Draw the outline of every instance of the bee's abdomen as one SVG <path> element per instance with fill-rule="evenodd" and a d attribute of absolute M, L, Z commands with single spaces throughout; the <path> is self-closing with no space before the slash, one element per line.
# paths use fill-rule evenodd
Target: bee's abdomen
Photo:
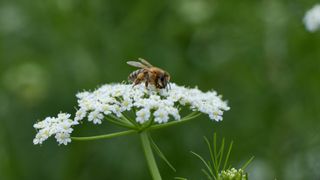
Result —
<path fill-rule="evenodd" d="M 142 73 L 144 70 L 145 69 L 139 69 L 135 71 L 130 74 L 128 78 L 129 81 L 134 82 L 135 79 L 137 78 L 138 74 Z"/>

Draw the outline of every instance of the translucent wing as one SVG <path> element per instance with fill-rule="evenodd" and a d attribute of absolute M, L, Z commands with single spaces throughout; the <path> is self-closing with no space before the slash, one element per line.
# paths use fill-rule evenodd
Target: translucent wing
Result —
<path fill-rule="evenodd" d="M 150 64 L 147 60 L 140 58 L 139 59 L 142 63 L 143 64 L 148 67 L 150 67 L 148 68 L 152 67 L 154 66 Z"/>
<path fill-rule="evenodd" d="M 128 61 L 127 64 L 133 66 L 134 67 L 143 68 L 147 68 L 147 66 L 139 62 L 133 61 Z"/>

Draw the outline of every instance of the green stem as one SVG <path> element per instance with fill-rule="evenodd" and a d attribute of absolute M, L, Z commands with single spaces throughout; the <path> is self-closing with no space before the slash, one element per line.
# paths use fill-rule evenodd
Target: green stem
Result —
<path fill-rule="evenodd" d="M 134 130 L 127 130 L 129 131 L 125 131 L 114 133 L 102 135 L 93 136 L 85 137 L 71 137 L 72 140 L 84 141 L 89 140 L 107 139 L 110 138 L 121 136 L 132 134 L 138 132 Z"/>
<path fill-rule="evenodd" d="M 115 137 L 120 136 L 136 133 L 139 131 L 141 132 L 142 131 L 146 129 L 140 130 L 136 129 L 132 127 L 127 127 L 135 130 L 131 130 L 114 133 L 102 135 L 93 136 L 83 137 L 71 137 L 72 140 L 77 140 L 82 141 L 87 140 L 91 140 L 106 139 Z M 150 130 L 155 130 L 167 127 L 178 124 L 186 122 L 199 116 L 202 113 L 191 113 L 191 114 L 187 116 L 180 120 L 172 121 L 168 123 L 151 126 L 147 129 Z M 119 124 L 120 126 L 124 126 L 123 124 Z M 114 124 L 116 122 L 114 121 L 113 121 Z M 111 122 L 110 120 L 110 119 L 108 120 Z"/>
<path fill-rule="evenodd" d="M 133 119 L 128 118 L 124 113 L 122 113 L 122 117 L 121 118 L 126 121 L 130 123 L 136 127 L 136 128 L 139 127 L 139 124 Z"/>
<path fill-rule="evenodd" d="M 139 132 L 145 131 L 144 130 L 149 128 L 151 125 L 152 127 L 152 125 L 154 122 L 154 118 L 151 119 L 144 124 L 142 126 L 139 130 Z"/>
<path fill-rule="evenodd" d="M 130 124 L 120 121 L 116 119 L 114 119 L 110 116 L 111 117 L 105 117 L 106 120 L 114 124 L 124 127 L 131 129 L 132 129 L 136 128 Z"/>
<path fill-rule="evenodd" d="M 191 120 L 199 116 L 200 114 L 201 116 L 201 113 L 197 113 L 197 114 L 191 116 L 187 116 L 184 118 L 180 120 L 173 121 L 163 124 L 155 125 L 150 127 L 150 130 L 154 130 L 163 128 L 174 125 L 189 121 L 190 120 Z"/>
<path fill-rule="evenodd" d="M 158 169 L 154 156 L 152 150 L 149 137 L 148 136 L 148 132 L 146 131 L 144 131 L 140 133 L 140 137 L 141 139 L 142 145 L 145 155 L 149 168 L 150 171 L 153 178 L 153 180 L 161 180 L 161 176 Z"/>
<path fill-rule="evenodd" d="M 126 124 L 132 127 L 134 127 L 131 122 L 125 120 L 124 118 L 115 116 L 111 114 L 112 115 L 108 115 L 113 119 L 123 123 L 124 124 Z"/>

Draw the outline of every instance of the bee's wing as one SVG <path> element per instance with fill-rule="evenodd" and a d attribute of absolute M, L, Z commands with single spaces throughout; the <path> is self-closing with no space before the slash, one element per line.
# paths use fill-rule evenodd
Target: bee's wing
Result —
<path fill-rule="evenodd" d="M 147 68 L 147 66 L 139 62 L 133 61 L 128 61 L 127 64 L 133 66 L 134 67 L 143 68 Z"/>
<path fill-rule="evenodd" d="M 143 64 L 148 67 L 150 67 L 148 68 L 152 67 L 154 66 L 147 61 L 147 60 L 140 58 L 139 59 L 142 63 Z"/>

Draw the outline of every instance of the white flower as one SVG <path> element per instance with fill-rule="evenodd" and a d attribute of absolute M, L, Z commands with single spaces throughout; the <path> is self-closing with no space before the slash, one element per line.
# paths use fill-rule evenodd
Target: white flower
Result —
<path fill-rule="evenodd" d="M 136 122 L 142 124 L 148 121 L 153 120 L 154 123 L 164 123 L 181 119 L 180 113 L 182 109 L 188 109 L 194 112 L 200 112 L 208 115 L 209 118 L 216 121 L 221 121 L 223 118 L 223 112 L 230 109 L 226 102 L 222 101 L 221 96 L 218 96 L 215 91 L 203 92 L 196 88 L 188 88 L 171 83 L 170 84 L 171 88 L 158 90 L 158 89 L 145 88 L 144 84 L 133 86 L 130 84 L 107 84 L 93 91 L 82 92 L 77 94 L 79 108 L 76 112 L 74 120 L 70 120 L 70 114 L 60 113 L 57 118 L 48 117 L 44 120 L 35 124 L 34 127 L 38 132 L 34 140 L 34 144 L 40 144 L 54 134 L 59 144 L 66 144 L 71 141 L 70 136 L 73 130 L 73 126 L 79 124 L 79 122 L 85 119 L 96 124 L 101 124 L 102 122 L 107 116 L 116 121 L 116 118 L 127 119 L 126 117 L 134 118 Z M 134 113 L 136 117 L 131 117 Z"/>
<path fill-rule="evenodd" d="M 75 119 L 76 121 L 81 120 L 87 115 L 89 121 L 100 124 L 104 116 L 113 115 L 120 117 L 127 111 L 131 111 L 133 107 L 136 111 L 136 121 L 142 123 L 150 119 L 150 112 L 154 112 L 153 115 L 155 119 L 155 122 L 162 123 L 166 122 L 170 120 L 170 115 L 174 117 L 175 121 L 180 119 L 178 107 L 185 106 L 193 111 L 198 111 L 207 114 L 211 120 L 221 121 L 223 112 L 230 109 L 227 105 L 215 91 L 203 92 L 196 88 L 188 88 L 171 83 L 171 88 L 168 90 L 163 89 L 159 90 L 151 90 L 145 88 L 144 84 L 140 84 L 133 87 L 131 84 L 108 84 L 103 86 L 92 92 L 83 92 L 77 94 L 80 109 L 77 111 Z"/>
<path fill-rule="evenodd" d="M 81 112 L 81 114 L 89 113 L 88 118 L 89 122 L 95 119 L 99 119 L 95 121 L 100 123 L 103 118 L 102 116 L 106 116 L 112 114 L 120 118 L 124 112 L 129 111 L 133 108 L 137 110 L 136 115 L 136 121 L 142 123 L 150 119 L 149 112 L 154 110 L 155 122 L 162 123 L 169 121 L 169 115 L 173 116 L 175 120 L 179 120 L 180 116 L 178 108 L 180 106 L 186 106 L 193 110 L 208 114 L 210 119 L 218 121 L 221 121 L 223 112 L 230 109 L 224 101 L 222 101 L 215 91 L 203 92 L 196 88 L 187 88 L 171 83 L 171 88 L 168 90 L 163 89 L 159 90 L 147 90 L 143 84 L 141 84 L 134 86 L 127 84 L 108 84 L 103 86 L 92 92 L 82 92 L 77 95 L 80 109 L 87 112 Z M 81 118 L 77 118 L 75 120 L 82 119 L 82 115 Z M 99 112 L 103 112 L 103 114 L 97 113 Z M 96 118 L 97 114 L 100 117 Z"/>
<path fill-rule="evenodd" d="M 150 116 L 150 110 L 146 108 L 145 108 L 143 109 L 142 109 L 136 112 L 136 121 L 142 124 L 143 123 L 148 120 L 149 120 Z"/>
<path fill-rule="evenodd" d="M 132 99 L 128 97 L 124 98 L 124 99 L 121 104 L 121 112 L 126 111 L 130 111 L 132 106 L 133 106 L 132 101 Z"/>
<path fill-rule="evenodd" d="M 313 32 L 314 32 L 320 28 L 320 4 L 318 4 L 314 6 L 314 7 L 307 11 L 303 20 L 308 31 Z"/>
<path fill-rule="evenodd" d="M 103 104 L 101 107 L 101 112 L 102 112 L 106 115 L 107 115 L 111 114 L 114 108 L 112 105 L 108 104 Z"/>
<path fill-rule="evenodd" d="M 166 107 L 166 111 L 171 115 L 173 116 L 175 120 L 180 120 L 181 118 L 179 112 L 180 111 L 176 108 L 172 107 Z"/>
<path fill-rule="evenodd" d="M 56 139 L 60 146 L 61 143 L 62 144 L 66 145 L 71 142 L 70 135 L 70 134 L 63 132 L 59 133 L 58 132 L 55 136 Z"/>
<path fill-rule="evenodd" d="M 122 115 L 122 108 L 118 105 L 114 105 L 112 109 L 112 111 L 117 117 L 121 117 Z"/>
<path fill-rule="evenodd" d="M 75 117 L 75 121 L 79 121 L 83 119 L 83 117 L 84 119 L 87 113 L 85 109 L 80 108 L 76 113 Z"/>
<path fill-rule="evenodd" d="M 42 144 L 42 142 L 46 140 L 50 135 L 49 129 L 47 128 L 45 129 L 41 129 L 37 134 L 34 140 L 33 141 L 34 144 Z"/>
<path fill-rule="evenodd" d="M 166 123 L 169 119 L 168 113 L 164 108 L 160 108 L 156 111 L 155 111 L 153 115 L 154 115 L 155 119 L 154 121 L 160 123 Z"/>
<path fill-rule="evenodd" d="M 218 121 L 222 121 L 223 117 L 222 119 L 223 111 L 219 110 L 217 110 L 209 114 L 209 116 L 210 118 L 215 120 Z"/>
<path fill-rule="evenodd" d="M 57 119 L 62 120 L 67 120 L 72 116 L 70 114 L 64 113 L 60 113 L 59 112 L 58 117 Z"/>
<path fill-rule="evenodd" d="M 68 134 L 72 133 L 73 129 L 71 128 L 72 122 L 69 122 L 66 121 L 59 123 L 57 127 L 57 131 L 59 132 L 68 133 Z"/>
<path fill-rule="evenodd" d="M 100 113 L 97 109 L 96 111 L 92 111 L 94 112 L 89 113 L 88 117 L 88 121 L 93 121 L 94 124 L 100 124 L 103 122 L 101 121 L 104 117 L 102 113 Z"/>
<path fill-rule="evenodd" d="M 33 127 L 36 129 L 42 129 L 48 126 L 48 125 L 52 120 L 54 118 L 50 117 L 46 117 L 48 118 L 44 118 L 46 119 L 35 124 L 34 125 Z"/>
<path fill-rule="evenodd" d="M 63 113 L 59 113 L 57 118 L 49 117 L 45 118 L 44 120 L 34 124 L 34 128 L 38 130 L 38 132 L 35 137 L 33 141 L 34 144 L 41 144 L 50 137 L 50 136 L 55 135 L 55 137 L 59 143 L 59 144 L 63 144 L 65 145 L 70 142 L 71 142 L 70 135 L 73 131 L 72 126 L 76 125 L 79 123 L 76 121 L 74 121 L 70 119 L 70 114 Z"/>

